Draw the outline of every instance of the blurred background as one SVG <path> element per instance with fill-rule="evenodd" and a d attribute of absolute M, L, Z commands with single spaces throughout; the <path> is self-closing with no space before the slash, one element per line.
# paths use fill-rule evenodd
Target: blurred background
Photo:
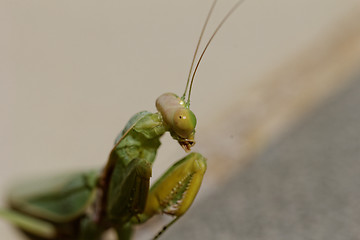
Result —
<path fill-rule="evenodd" d="M 198 119 L 195 151 L 200 152 L 208 158 L 208 170 L 198 197 L 189 212 L 163 235 L 164 239 L 316 239 L 360 239 L 359 177 L 360 119 L 358 103 L 360 99 L 360 4 L 358 0 L 328 1 L 298 0 L 248 0 L 236 11 L 220 31 L 210 46 L 198 71 L 194 86 L 191 106 Z M 29 178 L 103 166 L 116 136 L 133 114 L 142 110 L 155 111 L 155 99 L 164 92 L 182 94 L 197 39 L 211 3 L 207 0 L 105 1 L 33 1 L 1 0 L 0 5 L 0 134 L 0 204 L 5 206 L 6 192 L 13 183 Z M 186 153 L 167 134 L 163 139 L 153 170 L 154 179 Z M 235 1 L 231 0 L 219 0 L 204 38 L 207 39 Z M 135 239 L 150 239 L 168 219 L 156 219 L 138 229 Z M 22 239 L 18 233 L 4 221 L 0 220 L 0 231 L 4 239 Z"/>

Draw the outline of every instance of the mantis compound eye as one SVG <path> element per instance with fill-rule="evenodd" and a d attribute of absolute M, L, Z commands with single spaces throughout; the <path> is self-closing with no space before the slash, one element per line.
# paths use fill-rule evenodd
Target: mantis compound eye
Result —
<path fill-rule="evenodd" d="M 196 118 L 194 114 L 190 109 L 185 108 L 181 108 L 175 111 L 173 118 L 173 129 L 180 137 L 185 138 L 185 139 L 190 137 L 193 133 L 196 125 Z"/>

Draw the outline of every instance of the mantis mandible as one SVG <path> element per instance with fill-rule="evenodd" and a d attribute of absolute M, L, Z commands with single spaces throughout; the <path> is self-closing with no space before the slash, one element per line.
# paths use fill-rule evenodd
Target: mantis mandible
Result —
<path fill-rule="evenodd" d="M 238 1 L 230 10 L 217 27 L 205 46 L 194 68 L 194 64 L 202 37 L 209 19 L 217 1 L 214 0 L 202 29 L 192 61 L 184 93 L 181 98 L 172 93 L 166 93 L 157 98 L 156 105 L 158 112 L 154 113 L 143 111 L 136 114 L 132 117 L 115 140 L 115 144 L 110 153 L 106 166 L 100 171 L 89 171 L 38 182 L 29 182 L 14 189 L 9 196 L 10 209 L 0 209 L 0 216 L 14 225 L 27 235 L 30 239 L 93 240 L 102 239 L 103 234 L 110 229 L 114 229 L 118 239 L 130 239 L 134 225 L 143 223 L 156 214 L 167 214 L 174 217 L 154 238 L 158 238 L 165 230 L 179 219 L 189 208 L 193 202 L 199 190 L 206 168 L 206 159 L 200 153 L 192 152 L 174 164 L 149 188 L 149 182 L 152 172 L 152 165 L 155 159 L 157 151 L 160 145 L 160 138 L 165 132 L 169 132 L 185 151 L 189 153 L 195 142 L 195 135 L 196 117 L 190 109 L 190 97 L 195 75 L 202 58 L 212 39 L 231 14 L 244 0 Z"/>

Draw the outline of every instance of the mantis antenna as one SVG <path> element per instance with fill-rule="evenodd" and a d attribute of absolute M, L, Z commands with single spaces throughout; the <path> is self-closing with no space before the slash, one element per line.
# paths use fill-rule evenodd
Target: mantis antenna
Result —
<path fill-rule="evenodd" d="M 210 17 L 216 4 L 217 0 L 214 0 L 212 5 L 210 9 L 205 22 L 202 29 L 197 45 L 193 58 L 190 69 L 185 91 L 181 99 L 184 101 L 185 99 L 186 94 L 190 81 L 190 86 L 187 100 L 185 104 L 186 107 L 189 107 L 190 103 L 191 89 L 192 91 L 193 82 L 197 71 L 201 61 L 207 49 L 214 37 L 222 26 L 231 15 L 236 9 L 236 8 L 242 4 L 245 0 L 239 0 L 228 12 L 222 20 L 218 25 L 208 41 L 205 46 L 198 60 L 193 72 L 192 71 L 195 60 L 199 47 L 200 43 Z"/>
<path fill-rule="evenodd" d="M 185 100 L 186 94 L 189 84 L 191 77 L 191 75 L 193 67 L 200 44 L 204 33 L 208 22 L 215 6 L 217 1 L 218 0 L 214 0 L 212 5 L 207 15 L 207 17 L 201 31 L 197 44 L 194 54 L 191 64 L 187 80 L 187 82 L 184 93 L 181 99 L 184 101 Z"/>

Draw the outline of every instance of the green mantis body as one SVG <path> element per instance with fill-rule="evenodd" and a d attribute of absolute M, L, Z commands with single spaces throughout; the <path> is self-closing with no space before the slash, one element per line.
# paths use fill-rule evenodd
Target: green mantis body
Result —
<path fill-rule="evenodd" d="M 199 189 L 206 167 L 206 160 L 200 153 L 191 153 L 176 163 L 149 189 L 149 180 L 151 176 L 152 163 L 154 162 L 157 150 L 160 145 L 159 138 L 167 131 L 172 131 L 163 119 L 161 113 L 140 112 L 132 117 L 116 141 L 115 145 L 110 154 L 107 165 L 102 172 L 94 171 L 73 175 L 53 181 L 49 187 L 47 182 L 40 188 L 37 183 L 38 190 L 31 189 L 34 183 L 24 186 L 18 191 L 14 191 L 10 198 L 10 203 L 13 210 L 7 210 L 0 213 L 27 233 L 31 239 L 100 239 L 103 233 L 110 228 L 115 229 L 119 239 L 127 239 L 131 234 L 131 226 L 144 222 L 155 214 L 164 213 L 179 217 L 189 208 Z M 26 219 L 33 223 L 38 221 L 37 226 L 29 226 L 15 218 Z M 179 137 L 178 141 L 194 141 Z"/>
<path fill-rule="evenodd" d="M 187 153 L 194 144 L 196 117 L 189 108 L 192 83 L 198 66 L 206 49 L 214 36 L 224 22 L 242 1 L 238 1 L 219 25 L 211 37 L 199 59 L 192 76 L 187 101 L 185 99 L 196 54 L 207 22 L 215 5 L 215 0 L 211 8 L 201 34 L 191 67 L 184 95 L 180 97 L 172 93 L 166 93 L 157 98 L 156 105 L 158 112 L 152 113 L 145 111 L 135 114 L 129 121 L 116 139 L 115 144 L 110 153 L 106 166 L 100 171 L 93 171 L 71 174 L 50 180 L 45 179 L 41 181 L 27 183 L 14 189 L 9 196 L 9 209 L 0 209 L 0 216 L 19 228 L 32 240 L 99 240 L 107 230 L 114 229 L 118 239 L 126 240 L 131 238 L 132 230 L 134 225 L 143 223 L 156 214 L 167 214 L 174 217 L 172 221 L 163 228 L 155 238 L 176 221 L 186 212 L 193 202 L 199 190 L 206 168 L 206 159 L 199 153 L 192 152 L 174 164 L 149 188 L 149 181 L 152 174 L 152 165 L 155 159 L 157 151 L 160 145 L 160 138 L 165 132 L 169 132 L 174 140 L 178 142 Z"/>

